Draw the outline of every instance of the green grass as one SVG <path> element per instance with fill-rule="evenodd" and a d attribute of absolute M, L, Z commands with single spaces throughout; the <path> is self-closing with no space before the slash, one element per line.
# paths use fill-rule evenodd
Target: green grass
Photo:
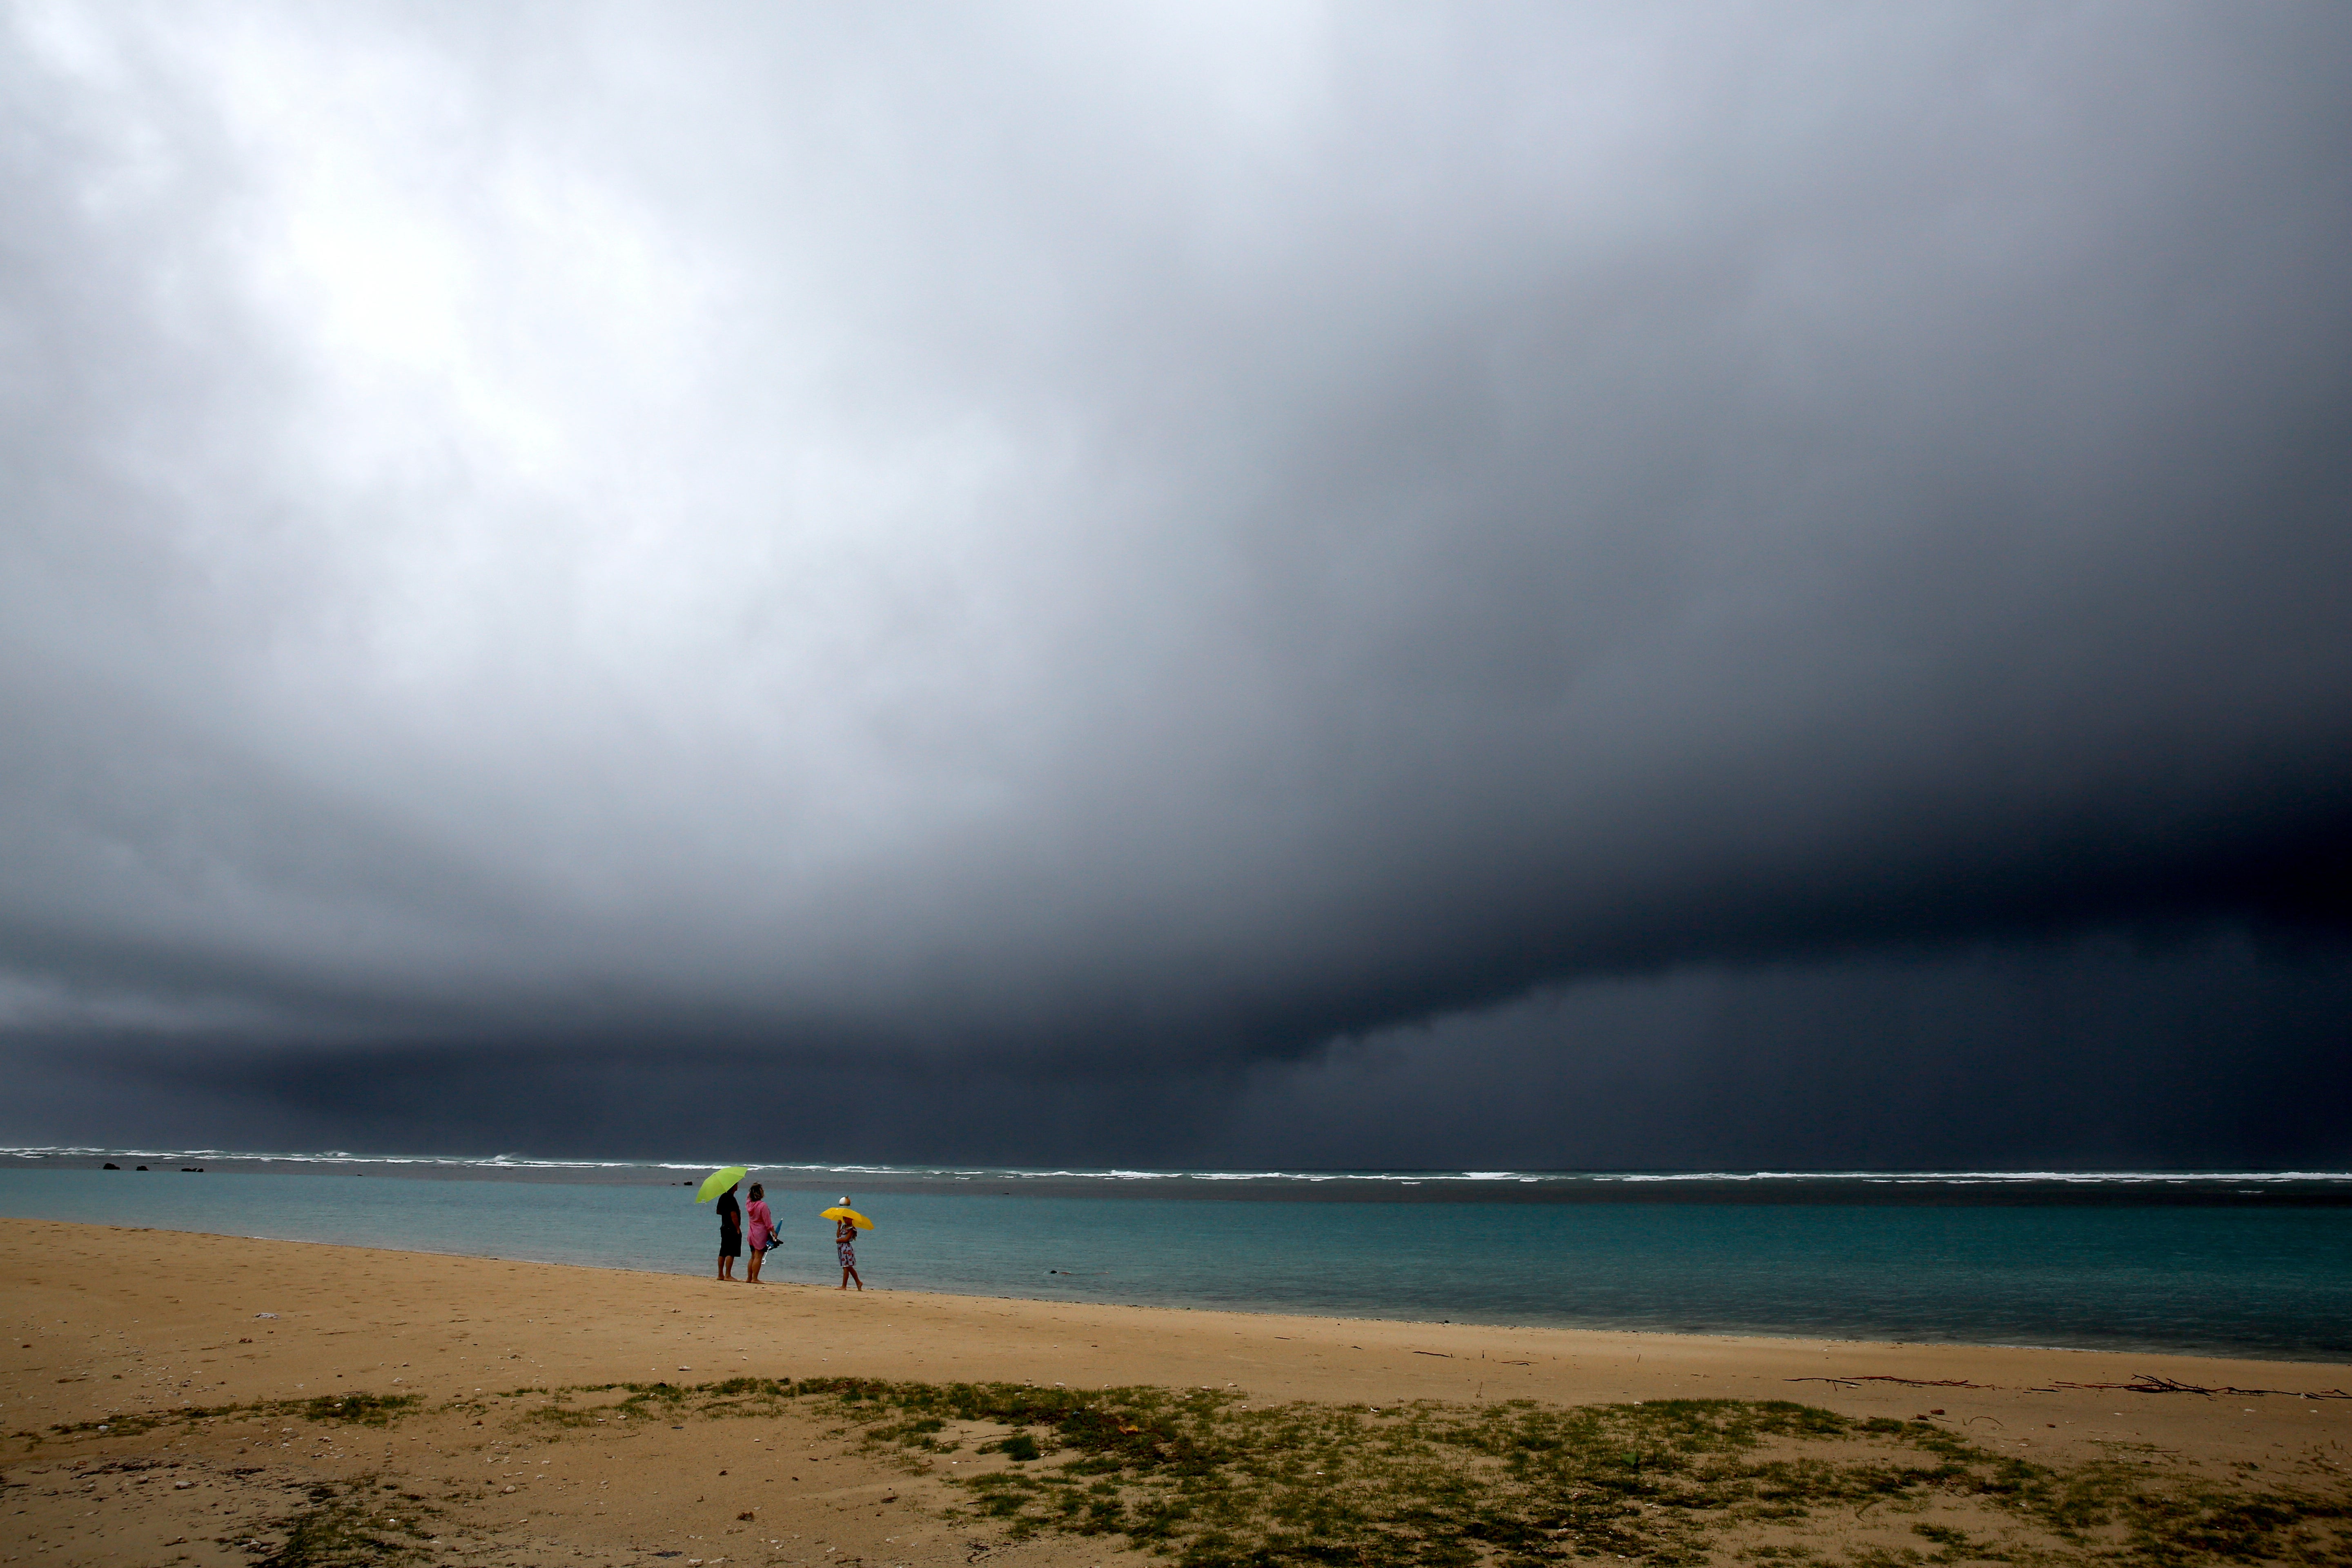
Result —
<path fill-rule="evenodd" d="M 1573 1407 L 1533 1404 L 1254 1406 L 1234 1392 L 1133 1387 L 1088 1391 L 1024 1384 L 742 1378 L 704 1384 L 625 1384 L 559 1389 L 524 1388 L 434 1407 L 440 1412 L 500 1416 L 519 1432 L 654 1422 L 810 1417 L 835 1436 L 947 1480 L 969 1514 L 1000 1521 L 1014 1533 L 1116 1537 L 1191 1568 L 1528 1568 L 1580 1559 L 1677 1566 L 1717 1563 L 1888 1568 L 1993 1562 L 2030 1568 L 2187 1568 L 2258 1563 L 2352 1568 L 2352 1497 L 2339 1474 L 2242 1466 L 2210 1471 L 2152 1450 L 2110 1449 L 2086 1463 L 2046 1464 L 1984 1447 L 1926 1421 L 1864 1420 L 1788 1402 L 1686 1401 Z M 372 1524 L 355 1493 L 317 1498 L 265 1568 L 402 1561 L 415 1541 Z M 126 1416 L 52 1428 L 56 1435 L 114 1434 L 238 1415 L 382 1426 L 425 1410 L 417 1395 L 354 1394 Z M 1003 1461 L 950 1475 L 934 1457 L 961 1449 Z"/>
<path fill-rule="evenodd" d="M 436 1512 L 413 1495 L 392 1497 L 369 1477 L 341 1487 L 322 1484 L 310 1488 L 308 1506 L 277 1521 L 266 1533 L 279 1537 L 278 1544 L 257 1556 L 252 1568 L 393 1568 L 430 1562 L 434 1555 L 427 1544 L 433 1533 L 424 1520 Z"/>
<path fill-rule="evenodd" d="M 2213 1478 L 2149 1455 L 2126 1455 L 2063 1469 L 1987 1450 L 1923 1421 L 1859 1420 L 1787 1402 L 1683 1401 L 1565 1408 L 1519 1402 L 1470 1407 L 1427 1403 L 1381 1408 L 1301 1404 L 1251 1409 L 1234 1393 L 1136 1388 L 1086 1392 L 1011 1385 L 835 1383 L 800 1386 L 875 1447 L 934 1447 L 940 1419 L 1008 1426 L 1040 1459 L 959 1480 L 974 1513 L 1005 1521 L 1015 1531 L 1117 1535 L 1195 1568 L 1383 1568 L 1528 1565 L 1586 1558 L 1698 1565 L 1732 1552 L 1759 1562 L 1811 1559 L 1808 1526 L 1851 1521 L 1893 1527 L 1904 1543 L 1846 1552 L 1853 1563 L 2187 1564 L 2264 1562 L 2352 1565 L 2352 1513 L 2344 1492 Z"/>
<path fill-rule="evenodd" d="M 421 1394 L 387 1395 L 354 1393 L 298 1400 L 259 1401 L 236 1405 L 120 1414 L 95 1420 L 53 1425 L 45 1431 L 21 1430 L 11 1435 L 35 1446 L 46 1436 L 136 1436 L 163 1426 L 184 1426 L 226 1418 L 302 1419 L 315 1423 L 389 1426 L 398 1416 L 417 1412 L 422 1406 Z"/>

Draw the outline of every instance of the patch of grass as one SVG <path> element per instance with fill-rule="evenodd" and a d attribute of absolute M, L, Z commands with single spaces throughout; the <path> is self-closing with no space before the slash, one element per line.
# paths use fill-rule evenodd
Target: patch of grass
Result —
<path fill-rule="evenodd" d="M 625 1396 L 617 1403 L 618 1410 L 635 1415 L 771 1415 L 781 1413 L 783 1402 L 794 1396 L 793 1380 L 740 1377 L 709 1384 L 680 1385 L 666 1383 L 622 1384 Z"/>
<path fill-rule="evenodd" d="M 593 1408 L 575 1408 L 561 1404 L 551 1405 L 525 1411 L 520 1418 L 522 1422 L 541 1426 L 574 1428 L 593 1426 L 603 1419 Z"/>
<path fill-rule="evenodd" d="M 43 1436 L 87 1436 L 103 1432 L 110 1436 L 133 1436 L 165 1426 L 188 1426 L 205 1421 L 230 1418 L 284 1420 L 299 1418 L 315 1423 L 386 1426 L 401 1415 L 415 1413 L 423 1405 L 421 1394 L 387 1395 L 354 1393 L 298 1400 L 260 1401 L 227 1405 L 122 1414 L 83 1422 L 53 1425 L 46 1432 L 20 1431 L 12 1435 L 37 1444 Z"/>
<path fill-rule="evenodd" d="M 396 1415 L 411 1413 L 423 1404 L 420 1394 L 387 1395 L 356 1393 L 334 1396 L 323 1396 L 302 1402 L 284 1402 L 275 1414 L 296 1415 L 315 1422 L 387 1426 Z"/>
<path fill-rule="evenodd" d="M 245 1413 L 242 1407 L 221 1407 L 211 1410 L 183 1412 L 150 1412 L 128 1413 L 98 1420 L 51 1426 L 46 1432 L 21 1428 L 10 1436 L 25 1440 L 28 1448 L 38 1445 L 47 1436 L 68 1436 L 94 1435 L 103 1432 L 110 1436 L 132 1436 L 183 1419 L 193 1420 L 207 1415 Z"/>
<path fill-rule="evenodd" d="M 808 1415 L 918 1471 L 964 1440 L 1013 1464 L 948 1479 L 970 1513 L 1003 1521 L 1017 1537 L 1045 1532 L 1117 1537 L 1196 1568 L 1528 1568 L 1577 1559 L 1635 1561 L 1665 1568 L 1718 1561 L 1865 1568 L 2004 1562 L 2024 1568 L 2210 1568 L 2258 1562 L 2352 1568 L 2352 1500 L 2338 1481 L 2306 1483 L 2252 1464 L 2208 1473 L 2156 1451 L 2114 1448 L 2085 1463 L 2054 1467 L 1982 1448 L 1927 1421 L 1863 1420 L 1787 1402 L 1677 1401 L 1599 1406 L 1296 1404 L 1253 1408 L 1235 1392 L 1135 1387 L 1092 1391 L 1027 1385 L 740 1377 L 706 1384 L 631 1384 L 511 1391 L 504 1412 L 519 1427 Z M 418 1551 L 408 1506 L 327 1491 L 286 1526 L 286 1546 L 262 1568 L 404 1563 Z M 421 1397 L 354 1394 L 121 1416 L 52 1429 L 60 1436 L 241 1416 L 384 1426 L 421 1408 Z M 436 1409 L 483 1413 L 481 1402 L 454 1401 Z"/>
<path fill-rule="evenodd" d="M 2340 1490 L 2329 1497 L 2275 1481 L 2263 1485 L 2242 1471 L 2235 1481 L 2221 1481 L 2149 1458 L 2100 1459 L 2066 1472 L 2044 1472 L 2019 1489 L 2018 1511 L 2039 1521 L 2067 1543 L 2108 1551 L 2113 1561 L 2173 1563 L 2280 1563 L 2319 1565 L 2352 1565 L 2352 1497 Z"/>
<path fill-rule="evenodd" d="M 269 1532 L 281 1538 L 276 1548 L 257 1558 L 254 1568 L 389 1568 L 432 1560 L 427 1543 L 433 1532 L 424 1521 L 433 1511 L 415 1498 L 384 1498 L 373 1477 L 340 1489 L 324 1484 L 310 1488 L 309 1506 L 276 1522 Z"/>
<path fill-rule="evenodd" d="M 708 1384 L 676 1384 L 666 1382 L 587 1385 L 552 1390 L 516 1390 L 515 1396 L 536 1395 L 543 1402 L 510 1412 L 517 1426 L 569 1428 L 629 1421 L 677 1421 L 685 1417 L 773 1416 L 782 1413 L 796 1391 L 792 1380 L 742 1377 Z M 581 1395 L 619 1394 L 618 1399 L 594 1404 L 577 1404 Z"/>
<path fill-rule="evenodd" d="M 1302 1404 L 1248 1409 L 1234 1393 L 1138 1388 L 1083 1392 L 1012 1384 L 898 1384 L 835 1380 L 798 1385 L 874 1445 L 909 1443 L 928 1422 L 949 1419 L 1014 1428 L 988 1447 L 1045 1462 L 953 1479 L 975 1514 L 1005 1521 L 1016 1533 L 1118 1534 L 1193 1568 L 1520 1568 L 1578 1558 L 1624 1558 L 1662 1565 L 1706 1563 L 1740 1540 L 1755 1560 L 1804 1561 L 1814 1554 L 1801 1542 L 1763 1540 L 1822 1526 L 1944 1511 L 1996 1525 L 1997 1541 L 1928 1518 L 1909 1531 L 1928 1550 L 1872 1546 L 1843 1553 L 1853 1563 L 1983 1563 L 2181 1565 L 2274 1562 L 2352 1566 L 2352 1516 L 2344 1495 L 2213 1480 L 2152 1457 L 2110 1458 L 2064 1470 L 1985 1450 L 1928 1423 L 1856 1419 L 1787 1402 L 1682 1401 L 1560 1409 L 1523 1401 L 1470 1407 L 1425 1403 L 1382 1408 Z"/>

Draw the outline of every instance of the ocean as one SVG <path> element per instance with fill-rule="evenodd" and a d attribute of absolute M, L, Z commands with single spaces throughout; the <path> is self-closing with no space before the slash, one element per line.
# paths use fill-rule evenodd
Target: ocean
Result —
<path fill-rule="evenodd" d="M 1903 1173 L 1198 1172 L 970 1169 L 806 1165 L 759 1169 L 785 1237 L 765 1268 L 770 1279 L 835 1284 L 831 1226 L 814 1212 L 846 1193 L 877 1223 L 858 1247 L 869 1286 L 1017 1298 L 1427 1321 L 2179 1352 L 2352 1362 L 2352 1173 Z M 712 1268 L 716 1224 L 688 1188 L 709 1167 L 670 1163 L 47 1149 L 0 1151 L 0 1215 L 154 1227 L 158 1273 L 169 1275 L 172 1231 L 215 1233 L 681 1273 Z"/>

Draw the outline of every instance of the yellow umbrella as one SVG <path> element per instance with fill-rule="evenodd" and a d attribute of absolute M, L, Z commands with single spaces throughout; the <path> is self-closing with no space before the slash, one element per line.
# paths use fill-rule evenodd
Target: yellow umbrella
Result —
<path fill-rule="evenodd" d="M 710 1202 L 719 1194 L 739 1184 L 748 1173 L 748 1167 L 734 1166 L 718 1169 L 702 1184 L 695 1200 L 698 1204 Z"/>
<path fill-rule="evenodd" d="M 844 1219 L 849 1220 L 856 1229 L 869 1230 L 875 1227 L 872 1221 L 856 1210 L 842 1206 L 834 1206 L 822 1211 L 819 1217 L 838 1221 Z"/>

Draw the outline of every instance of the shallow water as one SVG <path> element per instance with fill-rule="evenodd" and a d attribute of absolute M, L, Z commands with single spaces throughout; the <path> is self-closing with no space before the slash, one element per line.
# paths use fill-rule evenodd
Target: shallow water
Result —
<path fill-rule="evenodd" d="M 861 1272 L 876 1286 L 1029 1298 L 1459 1321 L 2200 1352 L 2317 1360 L 2352 1360 L 2352 1216 L 2342 1177 L 2299 1177 L 2294 1202 L 2233 1198 L 2135 1201 L 2111 1184 L 2095 1203 L 2028 1198 L 1889 1201 L 1859 1193 L 1865 1177 L 1807 1177 L 1802 1202 L 1777 1202 L 1749 1184 L 1731 1202 L 1699 1184 L 1685 1201 L 1514 1202 L 1480 1194 L 1502 1173 L 1450 1189 L 1451 1200 L 1325 1202 L 1284 1194 L 1277 1178 L 1255 1178 L 1231 1197 L 1151 1195 L 1153 1182 L 1067 1195 L 1066 1178 L 1028 1184 L 990 1172 L 982 1193 L 955 1173 L 866 1172 L 859 1204 L 879 1227 L 860 1240 Z M 187 1175 L 159 1163 L 155 1171 L 0 1167 L 0 1214 L 674 1272 L 710 1268 L 716 1224 L 666 1168 L 604 1163 L 591 1181 L 542 1168 L 521 1179 L 219 1169 Z M 839 1279 L 821 1208 L 849 1184 L 844 1173 L 802 1167 L 768 1182 L 786 1239 L 766 1266 L 770 1279 L 831 1284 Z M 2336 1201 L 2310 1201 L 2312 1183 L 2337 1185 Z M 168 1270 L 171 1240 L 158 1237 L 159 1265 Z"/>

